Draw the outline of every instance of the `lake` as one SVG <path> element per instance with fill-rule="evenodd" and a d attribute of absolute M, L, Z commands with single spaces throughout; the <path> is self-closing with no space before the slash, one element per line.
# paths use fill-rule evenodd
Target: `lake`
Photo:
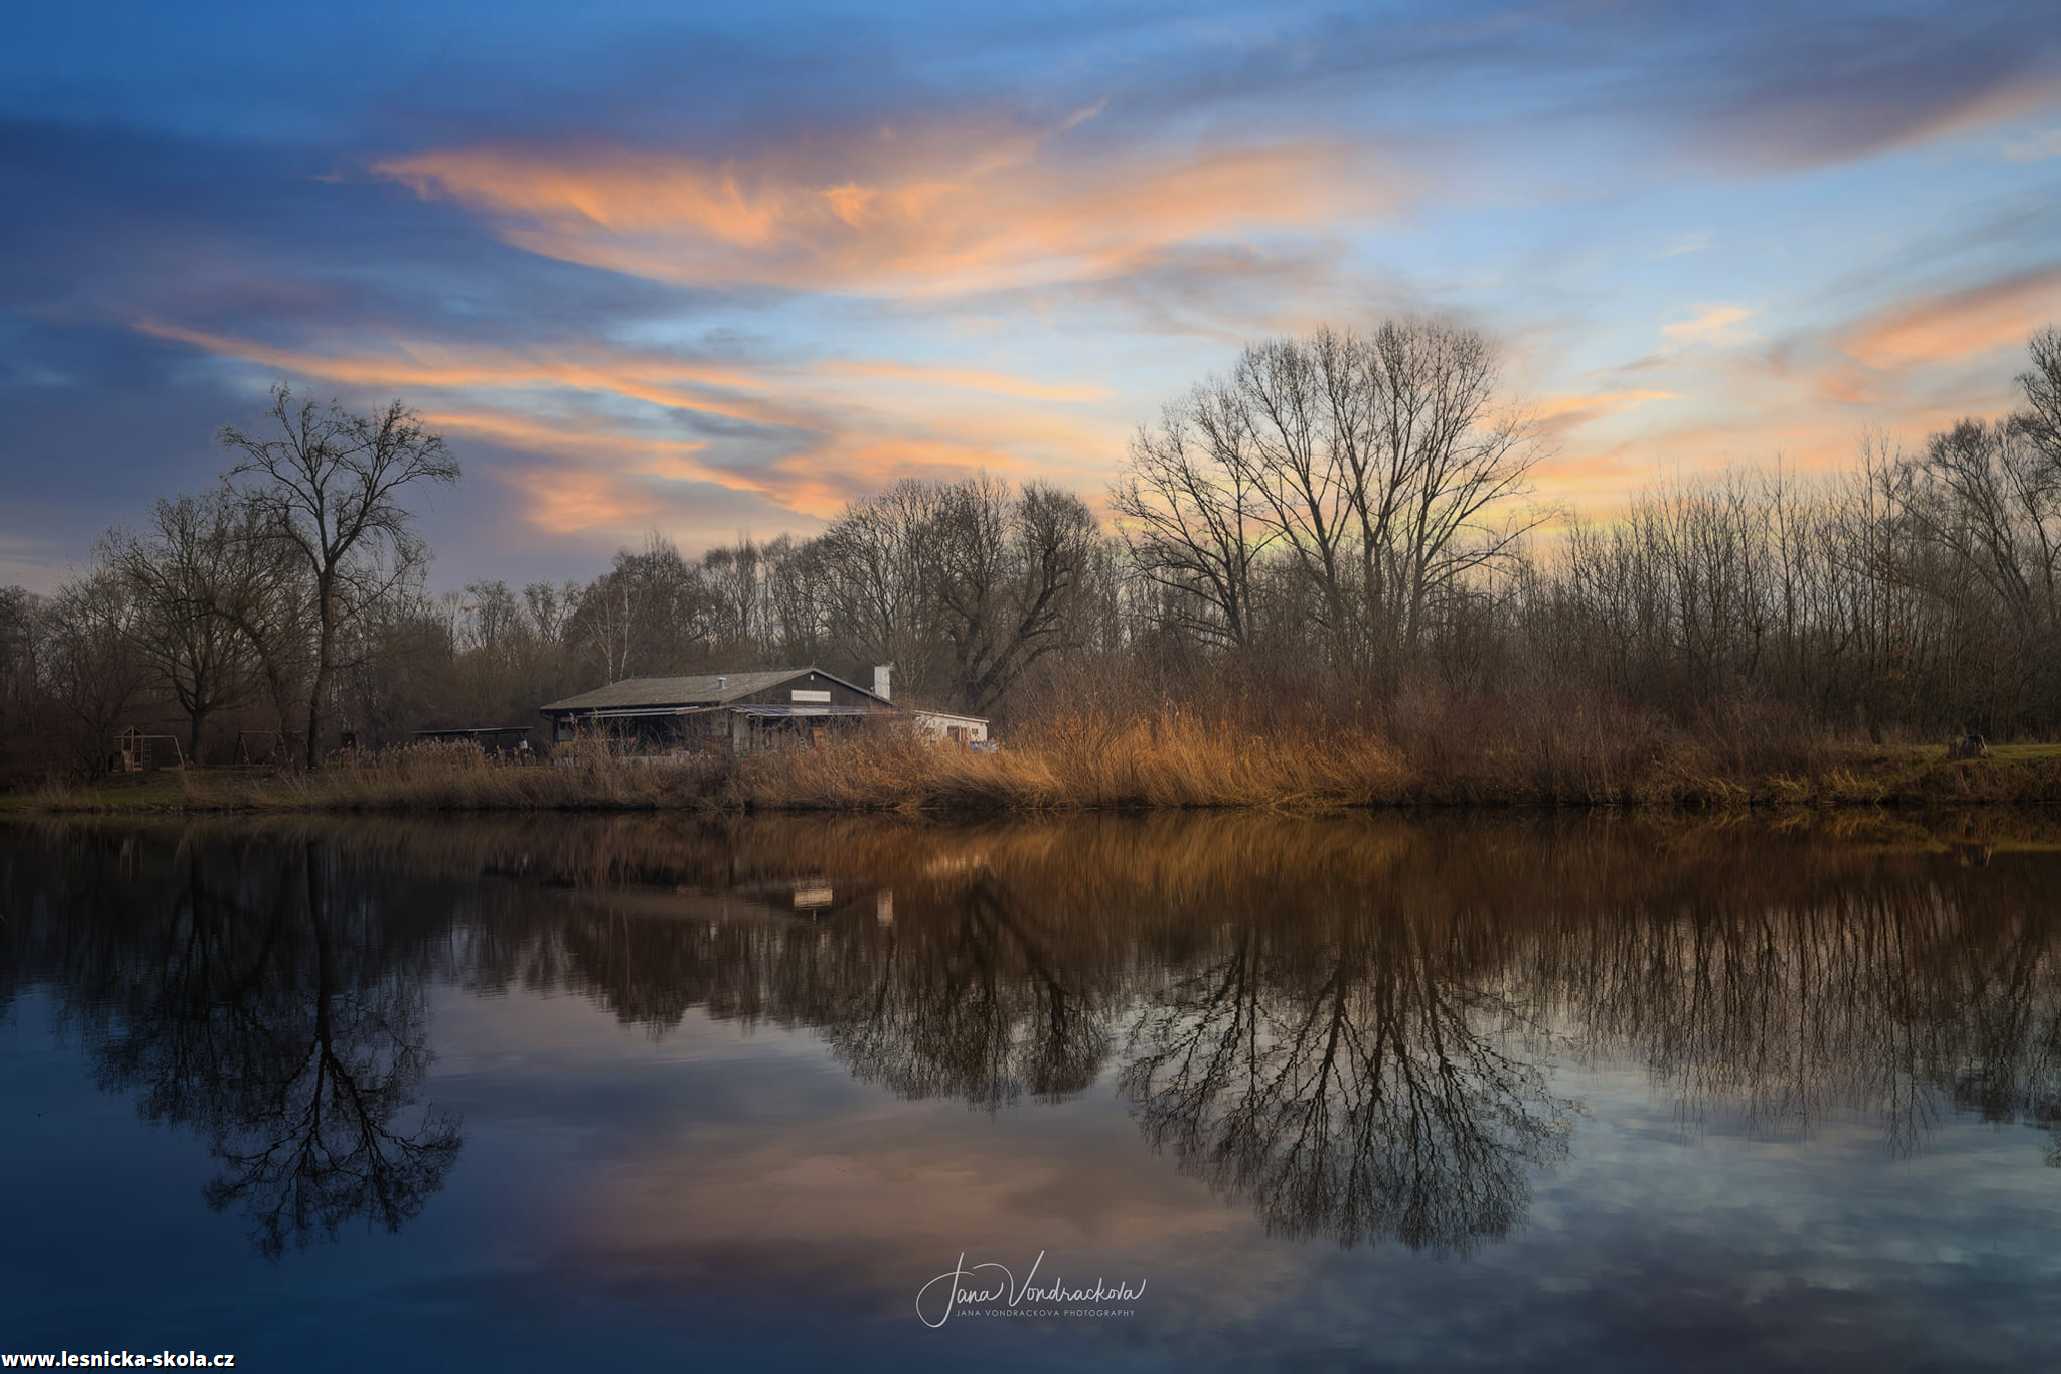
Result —
<path fill-rule="evenodd" d="M 1193 816 L 928 825 L 891 819 L 243 821 L 0 827 L 0 1073 L 8 1242 L 0 1256 L 0 1350 L 233 1352 L 250 1369 L 656 1366 L 660 1368 L 2023 1368 L 2061 1355 L 2061 856 L 2055 825 L 2021 817 L 1796 828 L 1616 819 Z"/>

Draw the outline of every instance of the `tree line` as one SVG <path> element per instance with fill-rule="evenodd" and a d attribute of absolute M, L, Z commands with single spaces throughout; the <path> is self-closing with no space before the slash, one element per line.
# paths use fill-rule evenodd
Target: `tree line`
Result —
<path fill-rule="evenodd" d="M 812 664 L 853 675 L 892 662 L 899 695 L 1019 721 L 1086 705 L 1119 711 L 1167 701 L 1315 723 L 1379 724 L 1427 697 L 1455 709 L 1581 698 L 1691 727 L 1750 716 L 1788 730 L 1930 737 L 1969 728 L 2004 737 L 2049 732 L 2061 721 L 2061 333 L 2037 334 L 2010 414 L 1960 422 L 1909 451 L 1872 439 L 1845 472 L 1806 477 L 1778 468 L 1652 484 L 1609 520 L 1564 519 L 1532 498 L 1546 447 L 1537 419 L 1505 388 L 1494 346 L 1477 330 L 1413 319 L 1256 344 L 1138 431 L 1110 490 L 1107 531 L 1078 497 L 1039 482 L 909 480 L 855 501 L 818 537 L 736 541 L 691 558 L 658 532 L 587 582 L 479 582 L 436 595 L 407 500 L 460 474 L 447 445 L 400 401 L 367 416 L 277 390 L 262 428 L 221 432 L 232 463 L 215 491 L 159 501 L 142 530 L 110 530 L 87 567 L 47 596 L 0 589 L 0 734 L 13 772 L 94 765 L 126 724 L 177 722 L 189 756 L 228 758 L 232 721 L 312 764 L 343 737 L 386 743 L 424 726 L 531 723 L 541 702 L 627 677 Z"/>

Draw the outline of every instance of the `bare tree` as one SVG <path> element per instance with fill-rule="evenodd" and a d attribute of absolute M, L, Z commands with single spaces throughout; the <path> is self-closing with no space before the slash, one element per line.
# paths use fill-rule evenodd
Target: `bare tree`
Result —
<path fill-rule="evenodd" d="M 610 683 L 632 676 L 685 671 L 705 658 L 717 612 L 714 596 L 672 541 L 653 530 L 641 551 L 620 550 L 611 569 L 584 589 L 567 631 L 598 663 Z"/>
<path fill-rule="evenodd" d="M 2039 450 L 2050 470 L 2061 474 L 2061 330 L 2050 327 L 2034 336 L 2029 346 L 2033 366 L 2017 378 L 2026 399 L 2026 407 L 2013 417 L 2013 426 Z"/>
<path fill-rule="evenodd" d="M 1031 483 L 1013 496 L 1003 484 L 981 477 L 945 487 L 939 494 L 936 525 L 929 537 L 934 580 L 942 611 L 940 631 L 951 647 L 958 700 L 973 711 L 986 712 L 1004 697 L 1030 665 L 1065 645 L 1072 606 L 1095 542 L 1095 519 L 1078 498 L 1045 484 Z"/>
<path fill-rule="evenodd" d="M 49 691 L 77 726 L 73 739 L 75 761 L 87 772 L 102 764 L 112 750 L 112 738 L 142 690 L 150 672 L 135 650 L 138 616 L 137 603 L 125 578 L 103 566 L 65 583 L 48 605 L 47 666 Z"/>
<path fill-rule="evenodd" d="M 1360 529 L 1362 576 L 1377 619 L 1392 625 L 1392 643 L 1412 651 L 1422 633 L 1426 600 L 1471 572 L 1505 559 L 1542 516 L 1494 522 L 1490 513 L 1531 493 L 1530 473 L 1542 454 L 1530 416 L 1500 395 L 1500 373 L 1492 346 L 1474 330 L 1433 322 L 1380 325 L 1370 345 L 1374 446 L 1363 462 L 1348 451 L 1352 507 Z M 1317 342 L 1329 379 L 1356 371 L 1352 338 Z M 1354 409 L 1333 401 L 1336 427 L 1348 433 Z"/>
<path fill-rule="evenodd" d="M 740 538 L 734 546 L 721 546 L 708 550 L 701 562 L 700 573 L 709 590 L 715 618 L 712 635 L 715 649 L 731 657 L 750 656 L 766 639 L 766 560 L 762 548 L 748 538 Z"/>
<path fill-rule="evenodd" d="M 206 721 L 213 712 L 239 704 L 249 691 L 252 645 L 222 608 L 236 596 L 246 556 L 237 504 L 224 493 L 157 501 L 153 509 L 153 529 L 142 536 L 116 531 L 106 540 L 110 567 L 127 581 L 137 604 L 136 632 L 139 649 L 170 690 L 189 721 L 187 755 L 202 757 Z"/>
<path fill-rule="evenodd" d="M 933 662 L 937 588 L 929 539 L 936 527 L 941 488 L 938 484 L 908 479 L 873 497 L 855 501 L 815 542 L 814 566 L 820 574 L 819 600 L 835 651 L 852 662 L 896 664 L 904 686 L 919 693 L 936 687 L 942 674 Z"/>
<path fill-rule="evenodd" d="M 984 476 L 955 483 L 903 481 L 879 496 L 854 502 L 814 545 L 808 566 L 820 573 L 820 611 L 840 654 L 854 664 L 894 662 L 912 692 L 949 692 L 958 705 L 985 712 L 1002 699 L 1034 663 L 1069 643 L 1075 606 L 1096 537 L 1094 517 L 1076 497 L 1036 482 L 1016 490 Z"/>
<path fill-rule="evenodd" d="M 337 406 L 298 401 L 283 384 L 275 389 L 270 414 L 278 437 L 259 437 L 230 426 L 221 431 L 222 444 L 242 455 L 228 475 L 263 515 L 269 535 L 299 552 L 313 581 L 316 660 L 308 696 L 305 762 L 312 767 L 319 759 L 340 634 L 349 622 L 418 567 L 424 551 L 400 496 L 403 488 L 419 482 L 452 483 L 460 471 L 440 437 L 425 430 L 418 415 L 397 400 L 373 416 L 354 415 Z"/>
<path fill-rule="evenodd" d="M 784 534 L 764 545 L 768 629 L 776 655 L 786 662 L 809 663 L 817 660 L 824 636 L 822 559 L 815 540 L 798 543 Z"/>
<path fill-rule="evenodd" d="M 2061 627 L 2061 486 L 2061 472 L 2016 425 L 1965 421 L 1932 438 L 1905 509 L 1926 535 L 1988 586 L 2023 641 L 2034 642 Z"/>
<path fill-rule="evenodd" d="M 1530 417 L 1502 396 L 1494 351 L 1480 333 L 1436 321 L 1385 322 L 1370 336 L 1325 329 L 1299 340 L 1275 340 L 1246 349 L 1228 378 L 1204 386 L 1134 443 L 1127 472 L 1112 495 L 1141 575 L 1199 598 L 1214 632 L 1236 646 L 1250 643 L 1255 565 L 1270 545 L 1311 591 L 1311 607 L 1339 667 L 1380 667 L 1387 678 L 1421 647 L 1432 603 L 1456 590 L 1471 573 L 1508 563 L 1540 517 L 1506 515 L 1530 491 L 1529 476 L 1541 453 Z"/>
<path fill-rule="evenodd" d="M 20 586 L 0 587 L 0 759 L 5 759 L 13 742 L 28 735 L 37 714 L 43 671 L 45 617 L 40 599 Z"/>
<path fill-rule="evenodd" d="M 1199 387 L 1183 404 L 1167 408 L 1157 429 L 1142 429 L 1133 440 L 1123 474 L 1111 497 L 1126 549 L 1135 568 L 1149 582 L 1174 594 L 1164 603 L 1177 628 L 1206 642 L 1243 650 L 1252 642 L 1255 565 L 1280 532 L 1262 525 L 1251 463 L 1211 447 L 1211 438 L 1236 446 L 1244 441 L 1242 425 L 1212 422 L 1211 411 L 1229 399 L 1222 391 Z"/>

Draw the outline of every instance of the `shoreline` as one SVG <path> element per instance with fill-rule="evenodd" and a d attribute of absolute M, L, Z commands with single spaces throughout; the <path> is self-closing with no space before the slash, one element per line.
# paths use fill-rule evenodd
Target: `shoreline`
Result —
<path fill-rule="evenodd" d="M 507 766 L 446 751 L 427 759 L 403 752 L 312 772 L 175 771 L 0 792 L 0 818 L 84 815 L 501 814 L 898 814 L 944 819 L 1080 813 L 1251 812 L 1317 815 L 1375 811 L 1499 812 L 1538 810 L 1694 815 L 2061 805 L 2061 744 L 2003 745 L 1980 759 L 1949 759 L 1941 746 L 1827 746 L 1789 767 L 1720 766 L 1676 752 L 1611 775 L 1525 773 L 1496 758 L 1477 758 L 1437 776 L 1390 756 L 1361 754 L 1340 771 L 1232 767 L 1252 760 L 1234 745 L 1219 759 L 1110 760 L 1107 749 L 1081 758 L 1050 748 L 988 755 L 865 745 L 655 765 L 596 754 L 558 765 Z"/>

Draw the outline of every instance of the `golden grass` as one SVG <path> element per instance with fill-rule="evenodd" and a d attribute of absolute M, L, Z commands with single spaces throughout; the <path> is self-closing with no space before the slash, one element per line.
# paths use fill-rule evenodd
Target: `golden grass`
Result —
<path fill-rule="evenodd" d="M 1127 808 L 1268 807 L 1299 809 L 1349 806 L 1401 795 L 1409 778 L 1395 750 L 1366 733 L 1335 737 L 1320 748 L 1295 735 L 1242 732 L 1169 710 L 1152 716 L 1122 720 L 1080 716 L 1063 718 L 1031 731 L 1005 749 L 985 753 L 938 746 L 909 735 L 890 732 L 835 741 L 819 749 L 770 752 L 740 760 L 735 783 L 736 794 L 750 804 L 772 808 L 1049 810 Z"/>
<path fill-rule="evenodd" d="M 1948 760 L 1941 746 L 1858 746 L 1780 736 L 1708 738 L 1585 718 L 1577 710 L 1465 722 L 1442 711 L 1401 716 L 1383 732 L 1298 725 L 1242 726 L 1171 708 L 1141 715 L 1075 714 L 1028 727 L 997 752 L 970 752 L 889 729 L 732 759 L 717 754 L 655 761 L 621 757 L 594 739 L 571 746 L 548 764 L 513 766 L 464 744 L 425 744 L 368 754 L 312 772 L 194 772 L 17 794 L 11 809 L 39 813 L 265 811 L 810 810 L 948 813 L 1210 808 L 1309 811 L 1404 805 L 1596 805 L 1726 811 L 1759 808 L 2061 802 L 2061 745 L 2003 746 L 1980 760 Z"/>

